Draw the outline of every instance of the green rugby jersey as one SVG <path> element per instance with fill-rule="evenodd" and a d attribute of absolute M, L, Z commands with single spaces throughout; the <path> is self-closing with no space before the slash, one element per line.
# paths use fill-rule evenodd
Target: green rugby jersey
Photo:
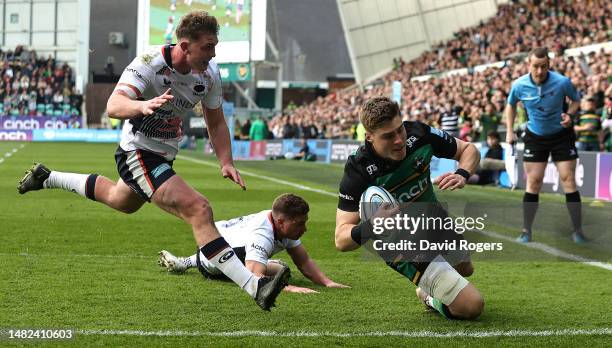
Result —
<path fill-rule="evenodd" d="M 390 192 L 400 203 L 409 202 L 437 202 L 430 177 L 430 163 L 433 156 L 441 158 L 453 158 L 458 150 L 455 138 L 443 131 L 420 122 L 412 122 L 408 121 L 403 123 L 407 133 L 406 148 L 406 156 L 404 160 L 398 161 L 385 160 L 376 154 L 368 141 L 358 149 L 355 154 L 349 156 L 345 166 L 343 177 L 340 184 L 338 208 L 344 211 L 355 212 L 359 210 L 359 201 L 362 194 L 369 186 L 381 186 Z"/>
<path fill-rule="evenodd" d="M 583 125 L 592 124 L 594 129 L 590 130 L 578 131 L 577 134 L 577 139 L 579 142 L 590 143 L 599 143 L 599 134 L 598 134 L 601 129 L 601 121 L 600 116 L 592 112 L 587 112 L 579 116 L 578 121 L 578 125 L 583 126 Z"/>

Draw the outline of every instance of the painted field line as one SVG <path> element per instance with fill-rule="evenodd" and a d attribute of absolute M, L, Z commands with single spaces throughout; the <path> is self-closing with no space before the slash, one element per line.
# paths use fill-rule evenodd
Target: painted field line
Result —
<path fill-rule="evenodd" d="M 537 242 L 523 243 L 517 242 L 514 238 L 490 231 L 474 231 L 480 234 L 496 239 L 500 239 L 511 242 L 533 249 L 541 251 L 554 256 L 572 261 L 580 262 L 582 263 L 612 271 L 612 264 L 598 261 L 594 260 L 578 255 L 573 254 L 563 251 L 542 243 Z"/>
<path fill-rule="evenodd" d="M 296 188 L 306 191 L 314 192 L 328 196 L 337 197 L 337 193 L 335 193 L 315 188 L 280 179 L 275 178 L 258 174 L 248 171 L 242 170 L 238 171 L 243 175 L 249 176 L 253 177 Z M 177 158 L 188 161 L 212 167 L 219 168 L 219 165 L 208 161 L 193 158 L 188 156 L 178 155 Z"/>
<path fill-rule="evenodd" d="M 2 164 L 5 160 L 5 158 L 8 158 L 12 156 L 16 153 L 17 153 L 19 149 L 17 148 L 14 148 L 7 152 L 2 156 L 4 157 L 0 157 L 0 164 Z M 21 149 L 26 145 L 22 144 L 21 145 L 19 148 Z"/>
<path fill-rule="evenodd" d="M 551 255 L 573 261 L 580 262 L 587 265 L 612 271 L 612 264 L 590 259 L 577 255 L 565 252 L 545 244 L 535 242 L 527 243 L 519 243 L 513 238 L 493 232 L 478 231 L 481 233 L 490 237 L 500 239 L 518 244 L 547 253 Z M 337 193 L 335 193 L 284 180 L 258 174 L 247 171 L 240 170 L 240 173 L 245 175 L 250 176 L 280 184 L 281 184 L 307 191 L 314 192 L 330 196 L 337 197 Z M 218 168 L 218 164 L 203 160 L 197 159 L 187 156 L 179 155 L 177 158 L 195 163 Z"/>
<path fill-rule="evenodd" d="M 128 259 L 133 258 L 146 259 L 150 259 L 156 256 L 147 255 L 125 254 L 39 254 L 31 253 L 20 252 L 16 253 L 0 253 L 0 256 L 12 257 L 57 257 L 64 258 L 68 257 L 87 258 L 112 258 L 110 259 L 118 258 L 116 259 L 123 258 Z"/>
<path fill-rule="evenodd" d="M 501 337 L 540 337 L 563 336 L 579 336 L 612 335 L 612 328 L 600 328 L 598 329 L 565 329 L 543 330 L 501 330 L 479 331 L 455 331 L 447 332 L 425 331 L 388 331 L 354 332 L 304 331 L 291 331 L 287 332 L 277 331 L 260 331 L 256 330 L 209 332 L 191 331 L 173 331 L 175 330 L 161 331 L 121 330 L 77 330 L 76 334 L 98 336 L 134 336 L 173 337 L 300 337 L 304 338 L 313 337 L 327 337 L 348 338 L 371 337 L 392 337 L 415 338 L 478 338 Z"/>

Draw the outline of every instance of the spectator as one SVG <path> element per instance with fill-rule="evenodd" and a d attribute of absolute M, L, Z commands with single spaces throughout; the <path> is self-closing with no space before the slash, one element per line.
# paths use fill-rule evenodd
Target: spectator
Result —
<path fill-rule="evenodd" d="M 264 122 L 263 117 L 260 116 L 259 118 L 254 121 L 251 125 L 249 133 L 249 136 L 250 140 L 255 141 L 261 141 L 265 139 L 267 139 L 267 127 Z"/>
<path fill-rule="evenodd" d="M 601 121 L 602 119 L 603 139 L 603 147 L 604 151 L 612 152 L 612 93 L 610 93 L 607 98 L 605 106 L 603 109 L 602 116 Z M 612 84 L 610 89 L 612 90 Z"/>
<path fill-rule="evenodd" d="M 244 140 L 249 140 L 249 138 L 251 127 L 251 120 L 249 119 L 248 118 L 242 126 L 241 133 L 241 138 Z"/>
<path fill-rule="evenodd" d="M 497 184 L 499 180 L 499 173 L 506 168 L 502 160 L 503 158 L 503 149 L 500 144 L 500 136 L 498 132 L 494 131 L 491 131 L 487 134 L 486 141 L 488 149 L 485 155 L 485 159 L 481 162 L 481 168 L 473 175 L 472 175 L 468 181 L 471 184 L 485 185 L 492 184 Z"/>
<path fill-rule="evenodd" d="M 574 129 L 577 134 L 577 141 L 576 146 L 579 151 L 600 151 L 601 123 L 601 116 L 595 113 L 595 100 L 590 96 L 582 99 L 581 104 L 581 111 Z"/>

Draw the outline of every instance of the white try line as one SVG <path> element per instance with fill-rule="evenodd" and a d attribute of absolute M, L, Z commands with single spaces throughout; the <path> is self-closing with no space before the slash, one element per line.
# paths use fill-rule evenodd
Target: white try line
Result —
<path fill-rule="evenodd" d="M 334 197 L 339 196 L 335 193 L 303 185 L 288 181 L 271 177 L 266 176 L 243 170 L 239 170 L 240 173 L 245 175 L 250 176 L 280 184 L 300 189 L 305 191 L 309 191 L 318 193 Z M 192 158 L 187 156 L 177 155 L 177 158 L 181 159 L 195 163 L 201 164 L 212 167 L 218 168 L 219 164 L 215 164 L 208 161 Z"/>
<path fill-rule="evenodd" d="M 568 260 L 580 262 L 584 264 L 612 271 L 612 264 L 586 258 L 581 256 L 568 253 L 545 244 L 535 242 L 527 243 L 520 243 L 510 237 L 493 232 L 478 231 L 478 232 L 493 238 L 501 239 L 544 252 L 557 257 L 563 258 Z M 273 182 L 304 190 L 318 193 L 329 196 L 335 197 L 339 196 L 335 193 L 283 180 L 246 171 L 240 170 L 240 173 L 246 175 Z M 215 164 L 208 161 L 197 159 L 191 157 L 179 155 L 177 158 L 212 167 L 218 168 L 218 164 Z"/>
<path fill-rule="evenodd" d="M 151 331 L 129 330 L 77 330 L 76 333 L 83 335 L 124 336 L 182 337 L 303 337 L 301 338 L 316 337 L 352 338 L 367 337 L 390 337 L 413 338 L 478 338 L 501 337 L 536 337 L 612 335 L 612 328 L 600 328 L 598 329 L 567 329 L 545 330 L 503 330 L 481 331 L 456 331 L 446 332 L 424 331 L 381 331 L 365 332 L 291 331 L 287 332 L 277 331 L 259 331 L 255 330 L 237 331 L 205 332 L 193 331 Z"/>

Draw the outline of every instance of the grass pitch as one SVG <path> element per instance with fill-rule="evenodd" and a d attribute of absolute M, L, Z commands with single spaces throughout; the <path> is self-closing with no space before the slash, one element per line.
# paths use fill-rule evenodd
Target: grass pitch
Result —
<path fill-rule="evenodd" d="M 310 254 L 330 278 L 353 287 L 349 289 L 327 289 L 313 285 L 292 266 L 292 284 L 316 288 L 321 293 L 309 295 L 284 293 L 279 296 L 276 309 L 269 313 L 261 311 L 244 292 L 231 283 L 204 280 L 195 269 L 181 276 L 169 275 L 156 264 L 157 251 L 165 248 L 179 255 L 189 255 L 196 250 L 189 226 L 149 204 L 135 214 L 125 215 L 71 193 L 58 190 L 32 192 L 22 196 L 17 193 L 16 183 L 33 161 L 42 161 L 54 170 L 100 174 L 117 179 L 113 156 L 115 145 L 68 143 L 13 143 L 0 143 L 0 246 L 0 307 L 1 329 L 22 328 L 76 329 L 75 339 L 52 343 L 74 346 L 236 346 L 317 346 L 340 345 L 357 346 L 410 345 L 429 346 L 468 345 L 543 346 L 609 346 L 612 339 L 612 271 L 574 262 L 562 262 L 559 258 L 509 242 L 504 242 L 504 249 L 515 258 L 496 261 L 475 256 L 475 274 L 469 278 L 484 295 L 486 303 L 485 312 L 477 321 L 450 321 L 425 310 L 415 297 L 413 285 L 380 262 L 364 261 L 361 252 L 341 253 L 335 250 L 333 237 L 337 199 L 329 195 L 299 189 L 245 174 L 248 191 L 243 191 L 220 175 L 219 168 L 177 158 L 174 170 L 211 200 L 216 219 L 224 219 L 269 208 L 274 197 L 283 192 L 295 192 L 309 201 L 311 209 L 308 231 L 302 240 Z M 342 166 L 288 161 L 237 162 L 238 168 L 247 172 L 288 181 L 334 193 L 342 173 Z M 440 196 L 450 202 L 520 202 L 521 194 L 500 189 L 472 187 Z M 609 245 L 574 246 L 563 233 L 542 234 L 539 240 L 574 255 L 597 256 L 606 263 L 610 260 Z M 511 237 L 516 235 L 522 220 L 517 216 L 514 226 L 499 226 L 494 232 Z M 8 339 L 4 330 L 0 345 L 22 345 L 28 341 Z M 211 158 L 186 151 L 181 155 L 215 163 Z M 609 216 L 610 205 L 606 204 L 594 213 Z M 542 201 L 561 202 L 559 197 L 546 194 Z M 279 258 L 291 261 L 285 252 Z M 479 235 L 479 240 L 496 241 Z"/>

